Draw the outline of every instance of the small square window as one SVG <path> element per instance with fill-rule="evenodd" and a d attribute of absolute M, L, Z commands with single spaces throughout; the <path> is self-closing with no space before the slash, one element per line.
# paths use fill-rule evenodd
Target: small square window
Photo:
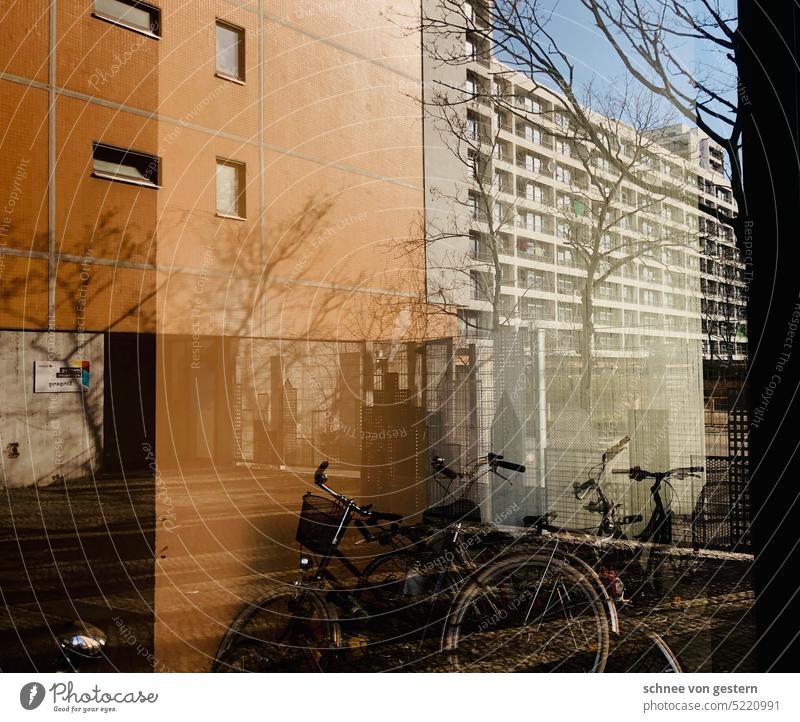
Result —
<path fill-rule="evenodd" d="M 216 208 L 217 214 L 222 216 L 242 219 L 246 217 L 245 170 L 245 164 L 225 159 L 218 158 L 216 169 Z"/>
<path fill-rule="evenodd" d="M 95 142 L 93 148 L 92 175 L 99 178 L 130 183 L 137 185 L 157 188 L 159 183 L 160 157 Z"/>
<path fill-rule="evenodd" d="M 227 79 L 244 82 L 245 78 L 245 38 L 243 29 L 218 20 L 216 26 L 216 71 L 218 75 Z"/>
<path fill-rule="evenodd" d="M 160 9 L 138 0 L 94 0 L 94 6 L 93 15 L 99 18 L 132 30 L 154 37 L 160 37 Z"/>

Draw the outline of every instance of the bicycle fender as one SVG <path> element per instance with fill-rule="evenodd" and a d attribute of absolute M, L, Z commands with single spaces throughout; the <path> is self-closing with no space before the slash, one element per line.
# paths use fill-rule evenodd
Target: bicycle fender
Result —
<path fill-rule="evenodd" d="M 595 587 L 603 601 L 607 611 L 610 632 L 619 635 L 620 631 L 618 612 L 615 602 L 610 596 L 605 586 L 596 571 L 587 563 L 578 557 L 564 553 L 557 553 L 560 557 L 565 558 L 571 564 L 578 567 L 591 582 Z"/>

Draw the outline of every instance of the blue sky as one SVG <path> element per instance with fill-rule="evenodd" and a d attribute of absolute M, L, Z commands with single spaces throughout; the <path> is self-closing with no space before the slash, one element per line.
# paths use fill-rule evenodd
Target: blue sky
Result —
<path fill-rule="evenodd" d="M 549 29 L 553 37 L 557 39 L 560 49 L 570 56 L 575 66 L 579 86 L 592 79 L 600 83 L 611 83 L 625 76 L 627 72 L 613 49 L 597 29 L 590 15 L 578 0 L 563 0 L 553 3 L 555 13 Z M 689 67 L 695 67 L 703 63 L 719 63 L 714 54 L 705 51 L 706 45 L 686 40 L 678 49 L 683 62 Z M 733 13 L 736 6 L 736 0 L 723 0 L 722 6 Z M 735 98 L 735 88 L 732 81 L 731 93 Z"/>

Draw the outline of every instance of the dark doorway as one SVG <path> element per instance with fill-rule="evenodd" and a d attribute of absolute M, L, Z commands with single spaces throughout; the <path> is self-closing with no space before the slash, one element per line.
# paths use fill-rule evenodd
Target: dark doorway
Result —
<path fill-rule="evenodd" d="M 155 457 L 155 434 L 156 334 L 112 333 L 106 335 L 104 358 L 105 363 L 104 418 L 104 470 L 108 473 L 138 473 L 147 470 Z"/>

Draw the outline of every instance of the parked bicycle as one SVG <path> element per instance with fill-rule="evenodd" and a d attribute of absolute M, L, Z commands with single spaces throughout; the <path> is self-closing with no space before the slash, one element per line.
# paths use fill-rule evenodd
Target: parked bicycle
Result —
<path fill-rule="evenodd" d="M 360 622 L 384 644 L 417 634 L 421 644 L 441 628 L 440 647 L 455 669 L 603 671 L 609 652 L 609 632 L 616 620 L 613 604 L 596 575 L 583 561 L 565 554 L 512 553 L 508 549 L 514 538 L 485 528 L 469 529 L 469 523 L 479 520 L 475 505 L 460 500 L 428 510 L 422 525 L 400 526 L 398 515 L 375 512 L 330 489 L 323 462 L 315 475 L 315 483 L 334 500 L 305 494 L 297 534 L 298 541 L 317 556 L 315 562 L 301 555 L 301 577 L 292 585 L 278 587 L 244 609 L 232 623 L 219 648 L 213 669 L 220 671 L 326 671 L 334 668 L 346 647 L 341 627 Z M 394 547 L 373 559 L 361 572 L 338 547 L 352 520 L 365 541 L 376 541 Z M 498 469 L 524 472 L 524 467 L 493 453 L 475 461 L 468 475 L 471 482 L 486 472 L 498 473 Z M 339 560 L 355 579 L 354 584 L 343 584 L 328 568 L 333 559 Z M 437 474 L 462 479 L 439 460 L 434 465 Z"/>
<path fill-rule="evenodd" d="M 637 481 L 652 480 L 649 497 L 653 503 L 653 511 L 640 533 L 631 537 L 626 527 L 644 521 L 641 514 L 618 516 L 622 505 L 609 497 L 603 487 L 608 465 L 624 448 L 630 439 L 626 436 L 604 452 L 598 465 L 592 468 L 586 481 L 573 483 L 574 498 L 581 501 L 594 494 L 583 508 L 600 516 L 597 527 L 575 529 L 558 526 L 550 523 L 558 517 L 554 513 L 527 517 L 522 522 L 536 534 L 553 538 L 556 544 L 564 542 L 598 571 L 613 599 L 628 609 L 632 598 L 626 598 L 626 593 L 632 594 L 633 603 L 648 598 L 650 609 L 654 606 L 651 598 L 662 596 L 661 577 L 664 573 L 663 558 L 669 554 L 652 555 L 653 544 L 667 548 L 672 542 L 672 513 L 669 499 L 664 500 L 661 493 L 664 488 L 674 492 L 670 479 L 682 479 L 700 474 L 704 467 L 679 467 L 663 472 L 652 472 L 636 467 L 611 472 L 626 475 Z M 681 671 L 678 660 L 661 637 L 640 621 L 630 635 L 638 652 L 628 657 L 637 661 L 636 671 Z"/>
<path fill-rule="evenodd" d="M 425 511 L 422 522 L 439 529 L 439 546 L 429 542 L 423 555 L 418 548 L 392 558 L 392 567 L 383 567 L 383 577 L 374 579 L 377 588 L 382 589 L 388 615 L 401 639 L 419 639 L 418 649 L 422 651 L 422 641 L 437 630 L 441 648 L 453 669 L 473 671 L 603 671 L 608 654 L 610 629 L 616 629 L 616 610 L 596 574 L 584 562 L 565 553 L 521 551 L 516 545 L 521 537 L 481 523 L 480 507 L 468 497 L 472 488 L 486 473 L 501 475 L 499 469 L 524 473 L 525 467 L 491 453 L 468 464 L 464 473 L 453 472 L 438 456 L 432 462 L 435 477 L 448 480 L 443 488 L 448 498 L 454 481 L 462 487 L 460 497 Z M 426 615 L 412 615 L 412 611 L 428 610 Z"/>
<path fill-rule="evenodd" d="M 394 536 L 414 533 L 409 528 L 401 530 L 398 524 L 402 517 L 396 514 L 373 511 L 371 505 L 363 506 L 327 486 L 326 461 L 319 466 L 314 476 L 315 484 L 332 498 L 327 498 L 307 492 L 303 497 L 296 538 L 303 549 L 299 560 L 300 576 L 294 583 L 282 585 L 270 590 L 258 601 L 247 604 L 229 627 L 219 646 L 212 671 L 326 671 L 343 647 L 341 616 L 349 616 L 362 619 L 367 616 L 358 599 L 359 586 L 339 579 L 330 569 L 331 562 L 336 559 L 356 580 L 367 576 L 393 552 L 377 555 L 363 570 L 358 568 L 339 547 L 351 524 L 360 531 L 364 539 L 391 546 Z M 406 537 L 411 544 L 416 540 Z M 388 527 L 380 522 L 390 522 Z"/>

